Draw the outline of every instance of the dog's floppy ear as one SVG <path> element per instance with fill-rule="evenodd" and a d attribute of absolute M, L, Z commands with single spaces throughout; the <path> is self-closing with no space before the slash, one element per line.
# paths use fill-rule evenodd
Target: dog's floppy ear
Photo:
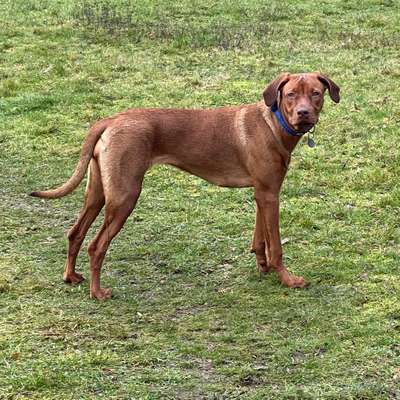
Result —
<path fill-rule="evenodd" d="M 264 100 L 267 106 L 270 107 L 277 101 L 279 91 L 280 91 L 285 84 L 289 81 L 290 75 L 289 73 L 284 73 L 279 76 L 268 85 L 265 89 L 263 93 Z"/>
<path fill-rule="evenodd" d="M 331 98 L 335 103 L 339 103 L 340 99 L 340 88 L 330 79 L 326 76 L 322 74 L 318 73 L 318 79 L 328 88 L 329 94 Z"/>

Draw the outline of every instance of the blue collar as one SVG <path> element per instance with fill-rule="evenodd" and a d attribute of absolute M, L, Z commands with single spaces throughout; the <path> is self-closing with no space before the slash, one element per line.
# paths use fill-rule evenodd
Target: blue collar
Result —
<path fill-rule="evenodd" d="M 303 132 L 298 132 L 291 128 L 288 124 L 284 118 L 277 105 L 277 103 L 275 103 L 271 106 L 271 110 L 274 114 L 282 128 L 286 131 L 289 135 L 297 137 L 301 137 L 308 132 L 301 133 Z"/>

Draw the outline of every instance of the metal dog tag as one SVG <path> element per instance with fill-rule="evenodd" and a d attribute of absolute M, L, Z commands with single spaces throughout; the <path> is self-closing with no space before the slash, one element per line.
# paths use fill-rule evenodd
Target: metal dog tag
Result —
<path fill-rule="evenodd" d="M 308 135 L 307 143 L 310 148 L 314 148 L 316 145 L 316 144 L 313 138 L 309 136 Z"/>

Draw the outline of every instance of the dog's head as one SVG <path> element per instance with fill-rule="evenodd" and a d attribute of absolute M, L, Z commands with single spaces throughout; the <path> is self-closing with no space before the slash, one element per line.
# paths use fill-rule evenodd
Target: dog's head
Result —
<path fill-rule="evenodd" d="M 319 115 L 323 105 L 325 91 L 328 90 L 331 99 L 336 103 L 340 102 L 339 88 L 333 81 L 324 75 L 317 73 L 291 74 L 286 73 L 281 75 L 269 84 L 263 92 L 264 100 L 267 106 L 270 107 L 276 103 L 281 112 L 290 126 L 298 132 L 306 132 L 312 128 L 318 121 Z"/>

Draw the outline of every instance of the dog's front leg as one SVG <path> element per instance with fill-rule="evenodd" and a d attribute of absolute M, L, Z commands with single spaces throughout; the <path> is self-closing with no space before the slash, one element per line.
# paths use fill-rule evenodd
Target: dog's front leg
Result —
<path fill-rule="evenodd" d="M 257 204 L 256 209 L 255 228 L 254 228 L 252 244 L 251 248 L 251 252 L 255 253 L 256 257 L 256 261 L 257 267 L 260 273 L 263 274 L 270 272 L 271 268 L 268 258 L 269 258 L 269 251 L 267 247 L 268 241 L 265 237 L 266 235 L 264 224 L 263 216 Z"/>
<path fill-rule="evenodd" d="M 284 266 L 282 258 L 282 248 L 279 229 L 279 190 L 273 190 L 269 188 L 261 187 L 256 187 L 255 196 L 257 207 L 264 223 L 264 239 L 269 251 L 269 264 L 276 272 L 280 280 L 283 285 L 292 288 L 305 286 L 305 282 L 304 278 L 290 274 L 286 267 Z"/>

